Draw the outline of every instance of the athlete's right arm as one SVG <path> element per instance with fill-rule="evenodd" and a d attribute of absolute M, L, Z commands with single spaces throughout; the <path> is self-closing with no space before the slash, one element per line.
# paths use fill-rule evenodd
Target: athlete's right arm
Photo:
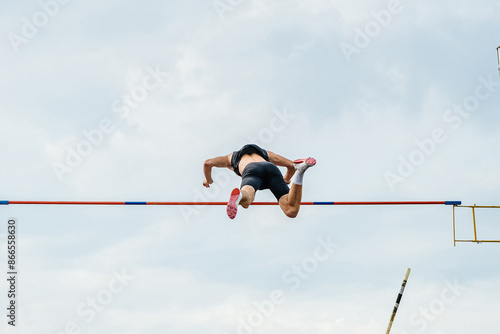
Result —
<path fill-rule="evenodd" d="M 203 167 L 205 178 L 203 185 L 208 188 L 213 182 L 211 175 L 211 173 L 212 167 L 225 168 L 230 168 L 231 170 L 231 164 L 232 152 L 231 154 L 224 156 L 217 157 L 205 160 Z"/>

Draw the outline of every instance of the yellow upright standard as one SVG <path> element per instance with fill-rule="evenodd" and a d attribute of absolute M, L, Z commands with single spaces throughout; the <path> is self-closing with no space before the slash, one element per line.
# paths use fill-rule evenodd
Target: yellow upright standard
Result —
<path fill-rule="evenodd" d="M 484 240 L 478 239 L 477 235 L 476 216 L 476 209 L 495 208 L 500 208 L 500 206 L 482 206 L 474 205 L 470 206 L 458 205 L 454 205 L 453 208 L 453 230 L 454 246 L 456 246 L 456 242 L 460 242 L 483 243 L 500 243 L 500 240 Z M 472 221 L 473 225 L 474 239 L 462 240 L 464 239 L 456 239 L 455 212 L 455 207 L 460 208 L 471 208 L 472 210 Z"/>

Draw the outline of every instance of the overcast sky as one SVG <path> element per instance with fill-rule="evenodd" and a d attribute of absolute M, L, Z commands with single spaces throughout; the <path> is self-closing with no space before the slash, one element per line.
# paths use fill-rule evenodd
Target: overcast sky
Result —
<path fill-rule="evenodd" d="M 500 44 L 500 1 L 388 1 L 346 0 L 272 1 L 254 0 L 120 1 L 34 0 L 2 3 L 0 13 L 0 116 L 0 200 L 225 201 L 241 180 L 229 170 L 215 170 L 212 189 L 203 188 L 202 162 L 209 157 L 228 154 L 250 141 L 291 159 L 315 157 L 319 163 L 305 173 L 303 201 L 460 200 L 467 205 L 500 205 L 499 113 L 500 87 L 496 49 Z M 412 271 L 391 333 L 497 333 L 500 320 L 500 246 L 493 244 L 453 244 L 452 206 L 302 207 L 297 219 L 289 219 L 276 207 L 251 207 L 229 221 L 224 207 L 25 206 L 13 205 L 0 207 L 1 267 L 6 268 L 7 219 L 14 217 L 18 225 L 18 304 L 16 329 L 8 325 L 4 314 L 0 326 L 8 333 L 66 333 L 291 334 L 384 333 L 407 268 Z M 499 210 L 477 210 L 478 239 L 500 239 Z M 457 208 L 457 239 L 473 239 L 472 216 L 469 208 Z M 7 306 L 7 281 L 0 283 L 2 310 Z M 258 201 L 274 201 L 271 192 L 258 192 Z"/>

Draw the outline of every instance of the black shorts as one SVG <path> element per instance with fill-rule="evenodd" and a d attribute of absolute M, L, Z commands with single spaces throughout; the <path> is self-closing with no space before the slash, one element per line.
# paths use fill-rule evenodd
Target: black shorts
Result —
<path fill-rule="evenodd" d="M 249 164 L 243 169 L 241 187 L 248 185 L 252 186 L 256 191 L 261 190 L 270 189 L 271 191 L 278 201 L 284 195 L 289 193 L 289 188 L 284 180 L 283 176 L 277 166 L 270 162 L 254 162 Z"/>

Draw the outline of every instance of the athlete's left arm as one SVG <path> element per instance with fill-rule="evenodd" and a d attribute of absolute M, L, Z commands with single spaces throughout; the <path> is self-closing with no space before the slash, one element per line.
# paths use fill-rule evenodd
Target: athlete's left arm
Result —
<path fill-rule="evenodd" d="M 275 164 L 276 166 L 285 167 L 287 168 L 287 171 L 284 177 L 284 179 L 287 184 L 291 182 L 291 179 L 295 172 L 295 169 L 292 161 L 284 157 L 274 153 L 270 151 L 267 151 L 269 158 L 271 163 Z"/>

